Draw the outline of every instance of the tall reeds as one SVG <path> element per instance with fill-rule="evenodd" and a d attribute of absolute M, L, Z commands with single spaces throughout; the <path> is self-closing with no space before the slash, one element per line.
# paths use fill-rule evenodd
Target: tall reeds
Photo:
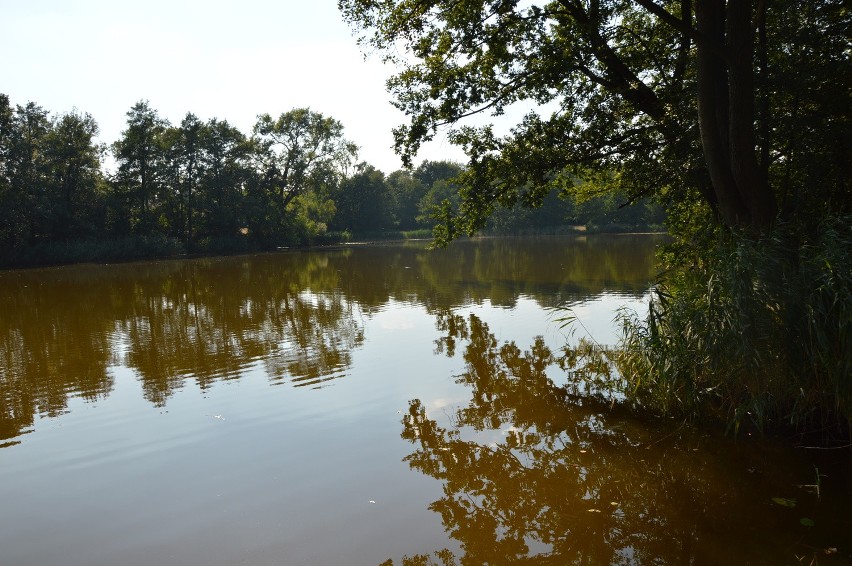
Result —
<path fill-rule="evenodd" d="M 761 430 L 791 427 L 801 431 L 818 430 L 848 434 L 852 412 L 852 263 L 852 219 L 848 217 L 827 221 L 808 238 L 785 226 L 760 239 L 733 234 L 722 236 L 713 248 L 699 254 L 695 265 L 678 267 L 658 286 L 646 316 L 640 317 L 634 313 L 621 313 L 623 335 L 615 363 L 637 399 L 669 413 L 699 418 L 711 415 L 725 419 L 735 431 L 748 420 Z"/>

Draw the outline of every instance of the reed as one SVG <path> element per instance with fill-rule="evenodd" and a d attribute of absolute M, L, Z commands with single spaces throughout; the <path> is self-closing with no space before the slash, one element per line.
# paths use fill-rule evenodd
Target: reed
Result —
<path fill-rule="evenodd" d="M 614 362 L 636 398 L 667 413 L 699 418 L 710 416 L 724 419 L 735 432 L 747 421 L 761 431 L 791 427 L 801 431 L 818 430 L 848 433 L 852 416 L 852 284 L 852 264 L 849 254 L 852 249 L 852 219 L 845 217 L 827 221 L 809 237 L 783 225 L 767 236 L 757 239 L 735 234 L 723 235 L 693 266 L 673 269 L 657 287 L 645 317 L 624 311 L 619 317 L 623 334 Z"/>

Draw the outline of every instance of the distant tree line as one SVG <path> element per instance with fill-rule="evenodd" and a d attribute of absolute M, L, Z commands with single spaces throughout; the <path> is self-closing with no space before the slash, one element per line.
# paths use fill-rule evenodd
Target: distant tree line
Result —
<path fill-rule="evenodd" d="M 457 163 L 424 161 L 419 167 L 385 174 L 369 164 L 357 162 L 357 146 L 345 138 L 341 122 L 305 108 L 291 110 L 277 117 L 261 114 L 249 135 L 217 118 L 204 121 L 191 112 L 174 126 L 143 100 L 128 110 L 126 128 L 119 139 L 108 146 L 97 143 L 98 125 L 90 114 L 76 111 L 55 115 L 34 103 L 12 106 L 8 96 L 0 94 L 0 246 L 7 265 L 88 259 L 115 259 L 182 252 L 204 253 L 263 249 L 345 239 L 351 236 L 432 229 L 442 208 L 458 206 L 458 190 L 452 179 L 464 170 Z M 487 230 L 497 233 L 550 229 L 568 224 L 636 226 L 662 222 L 658 208 L 646 205 L 620 210 L 618 197 L 559 200 L 554 193 L 544 211 L 500 210 Z"/>

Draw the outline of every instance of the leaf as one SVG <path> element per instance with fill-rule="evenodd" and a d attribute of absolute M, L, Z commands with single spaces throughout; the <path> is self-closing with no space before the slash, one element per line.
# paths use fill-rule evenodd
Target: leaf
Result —
<path fill-rule="evenodd" d="M 796 500 L 787 498 L 777 497 L 773 497 L 772 500 L 775 503 L 781 506 L 791 508 L 796 508 Z"/>
<path fill-rule="evenodd" d="M 815 526 L 815 522 L 811 519 L 806 517 L 802 517 L 800 520 L 800 524 L 806 527 L 813 527 Z"/>

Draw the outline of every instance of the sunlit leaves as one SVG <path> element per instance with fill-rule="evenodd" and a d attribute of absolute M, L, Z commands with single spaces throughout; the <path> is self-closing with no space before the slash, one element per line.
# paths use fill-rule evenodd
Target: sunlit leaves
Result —
<path fill-rule="evenodd" d="M 662 132 L 680 119 L 672 112 L 659 123 L 641 122 L 649 112 L 660 117 L 658 104 L 638 77 L 671 76 L 675 57 L 667 30 L 627 3 L 602 1 L 587 9 L 576 3 L 529 4 L 510 1 L 462 2 L 371 2 L 350 0 L 339 3 L 346 19 L 365 33 L 361 40 L 379 50 L 410 49 L 409 54 L 395 59 L 403 68 L 388 84 L 396 105 L 410 116 L 410 122 L 396 131 L 397 148 L 406 159 L 443 124 L 453 124 L 467 115 L 482 112 L 498 115 L 515 102 L 528 99 L 546 107 L 522 122 L 506 138 L 495 138 L 488 129 L 463 129 L 452 135 L 454 142 L 464 146 L 471 159 L 461 213 L 465 233 L 481 228 L 494 203 L 512 203 L 514 190 L 531 184 L 533 194 L 545 194 L 550 180 L 565 169 L 620 168 L 624 154 L 653 153 L 667 134 Z M 654 97 L 672 96 L 671 107 L 693 112 L 681 103 L 688 85 L 673 82 L 660 86 Z M 631 194 L 648 191 L 646 184 L 622 177 Z M 632 37 L 637 33 L 661 45 L 657 49 Z M 628 65 L 614 63 L 620 56 Z M 527 202 L 534 207 L 540 197 Z"/>
<path fill-rule="evenodd" d="M 448 125 L 450 138 L 470 156 L 457 220 L 443 222 L 440 235 L 469 233 L 481 229 L 497 204 L 512 205 L 521 191 L 536 196 L 523 202 L 536 207 L 556 177 L 611 174 L 611 187 L 631 200 L 653 196 L 675 213 L 690 217 L 674 221 L 698 231 L 695 216 L 738 226 L 741 217 L 767 228 L 775 209 L 772 185 L 788 218 L 804 207 L 815 214 L 848 210 L 848 189 L 839 170 L 848 126 L 848 89 L 827 75 L 847 76 L 843 60 L 850 15 L 837 0 L 821 0 L 801 11 L 795 2 L 755 6 L 753 12 L 728 20 L 759 28 L 752 40 L 755 61 L 734 79 L 735 68 L 720 67 L 716 88 L 728 91 L 714 116 L 726 116 L 719 125 L 730 148 L 720 152 L 699 134 L 697 99 L 704 96 L 705 106 L 714 103 L 696 90 L 696 52 L 703 50 L 731 63 L 725 54 L 737 40 L 730 35 L 711 39 L 697 32 L 693 2 L 562 1 L 338 0 L 344 17 L 360 35 L 361 43 L 395 63 L 399 72 L 387 82 L 396 106 L 407 114 L 409 122 L 395 130 L 395 146 L 407 164 L 422 144 Z M 464 118 L 480 113 L 485 123 L 521 100 L 532 104 L 534 111 L 503 136 L 495 136 L 489 127 L 470 127 Z M 736 187 L 720 182 L 725 167 L 707 166 L 727 150 L 726 160 L 759 153 L 761 167 L 748 177 L 730 163 L 728 174 L 736 177 Z M 758 108 L 753 121 L 747 113 L 728 116 L 730 99 L 739 108 Z M 735 210 L 734 202 L 748 202 L 747 210 Z"/>
<path fill-rule="evenodd" d="M 285 207 L 294 198 L 310 188 L 312 183 L 328 174 L 341 175 L 351 163 L 357 153 L 357 147 L 343 137 L 343 126 L 339 121 L 305 108 L 298 108 L 282 114 L 275 120 L 268 114 L 260 115 L 254 128 L 254 138 L 259 150 L 257 156 L 263 169 L 264 183 L 269 185 L 271 192 L 279 195 L 280 206 Z"/>

